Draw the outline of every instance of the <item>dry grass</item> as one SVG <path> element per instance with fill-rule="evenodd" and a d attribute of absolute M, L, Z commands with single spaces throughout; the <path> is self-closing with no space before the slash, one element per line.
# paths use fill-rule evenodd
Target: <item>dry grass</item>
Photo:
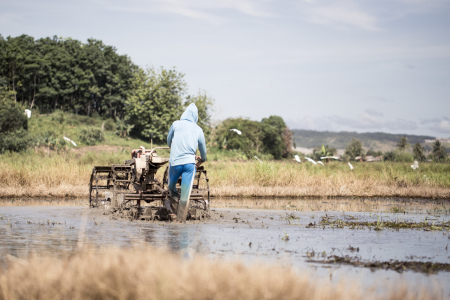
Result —
<path fill-rule="evenodd" d="M 262 163 L 245 161 L 233 162 L 212 161 L 205 164 L 209 175 L 212 195 L 218 197 L 347 197 L 351 196 L 364 197 L 413 197 L 450 199 L 450 164 L 421 164 L 419 170 L 413 171 L 407 163 L 355 163 L 355 169 L 351 171 L 346 163 L 338 162 L 329 162 L 325 167 L 308 163 L 300 164 L 288 161 L 271 161 Z M 114 153 L 89 153 L 82 155 L 72 153 L 50 154 L 29 152 L 24 154 L 5 154 L 0 156 L 0 197 L 87 197 L 89 179 L 93 166 L 120 163 L 129 158 L 129 152 L 124 150 Z M 161 178 L 164 167 L 158 172 Z"/>
<path fill-rule="evenodd" d="M 306 272 L 299 275 L 289 268 L 285 267 L 257 265 L 249 266 L 237 261 L 232 262 L 209 260 L 203 257 L 196 257 L 191 260 L 183 259 L 178 255 L 161 250 L 151 249 L 142 250 L 134 249 L 110 249 L 98 251 L 82 251 L 69 254 L 61 258 L 34 256 L 26 260 L 10 257 L 7 268 L 0 270 L 0 299 L 162 299 L 325 299 L 439 299 L 436 294 L 419 288 L 415 291 L 408 290 L 405 284 L 397 282 L 387 286 L 383 282 L 381 288 L 376 286 L 363 291 L 356 282 L 341 282 L 334 284 L 326 280 L 319 280 L 312 278 L 310 273 Z"/>
<path fill-rule="evenodd" d="M 337 162 L 328 163 L 325 167 L 308 164 L 298 164 L 287 162 L 266 162 L 262 164 L 255 162 L 231 162 L 223 163 L 217 162 L 208 164 L 208 171 L 211 178 L 212 194 L 221 197 L 348 197 L 352 196 L 361 197 L 413 197 L 450 199 L 450 166 L 444 165 L 423 164 L 421 171 L 413 171 L 408 164 L 374 163 L 366 163 L 356 164 L 353 171 L 349 169 L 347 163 Z"/>

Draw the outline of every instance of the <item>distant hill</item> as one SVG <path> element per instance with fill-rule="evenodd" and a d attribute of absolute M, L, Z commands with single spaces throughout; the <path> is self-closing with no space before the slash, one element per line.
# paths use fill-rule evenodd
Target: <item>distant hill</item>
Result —
<path fill-rule="evenodd" d="M 320 147 L 323 145 L 327 145 L 332 148 L 341 149 L 345 149 L 347 145 L 351 142 L 353 138 L 360 140 L 362 143 L 364 148 L 379 151 L 389 151 L 395 148 L 397 143 L 402 137 L 406 137 L 410 144 L 420 143 L 424 143 L 426 139 L 435 139 L 435 137 L 429 136 L 424 136 L 401 134 L 392 134 L 380 132 L 371 132 L 363 133 L 340 131 L 342 132 L 319 131 L 295 129 L 292 130 L 295 143 L 297 147 L 310 148 L 315 148 Z"/>

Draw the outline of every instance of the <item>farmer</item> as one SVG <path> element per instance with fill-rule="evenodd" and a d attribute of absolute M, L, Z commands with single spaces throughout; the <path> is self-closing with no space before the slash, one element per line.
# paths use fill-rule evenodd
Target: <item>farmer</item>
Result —
<path fill-rule="evenodd" d="M 179 121 L 175 121 L 171 126 L 167 138 L 168 145 L 171 149 L 169 164 L 169 182 L 168 184 L 171 195 L 170 215 L 172 219 L 182 222 L 186 220 L 189 199 L 197 167 L 199 167 L 202 162 L 206 161 L 206 150 L 204 134 L 201 128 L 196 124 L 198 120 L 198 110 L 195 104 L 190 104 L 182 115 Z M 181 175 L 181 193 L 177 193 L 176 184 Z M 197 147 L 199 148 L 201 157 L 196 156 Z M 176 215 L 173 213 L 176 208 Z"/>

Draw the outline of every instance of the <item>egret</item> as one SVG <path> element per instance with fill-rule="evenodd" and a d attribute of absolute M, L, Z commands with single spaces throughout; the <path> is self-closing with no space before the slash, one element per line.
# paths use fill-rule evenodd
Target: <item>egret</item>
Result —
<path fill-rule="evenodd" d="M 297 162 L 301 163 L 301 161 L 298 155 L 295 155 L 294 157 Z"/>
<path fill-rule="evenodd" d="M 234 131 L 235 132 L 239 135 L 243 134 L 242 133 L 240 130 L 236 129 L 232 128 L 234 129 L 230 129 L 230 131 Z"/>
<path fill-rule="evenodd" d="M 25 109 L 25 113 L 29 119 L 31 116 L 31 110 L 27 109 Z"/>
<path fill-rule="evenodd" d="M 413 165 L 411 165 L 411 167 L 414 171 L 415 170 L 419 168 L 418 162 L 419 161 L 415 160 Z"/>
<path fill-rule="evenodd" d="M 325 157 L 320 157 L 320 159 L 334 159 L 338 160 L 340 158 L 333 156 L 323 156 Z"/>
<path fill-rule="evenodd" d="M 316 165 L 317 165 L 317 162 L 316 162 L 310 158 L 306 157 L 304 158 L 306 159 L 312 163 Z"/>
<path fill-rule="evenodd" d="M 349 161 L 348 164 L 351 170 L 353 170 L 354 169 L 351 163 Z"/>
<path fill-rule="evenodd" d="M 324 163 L 321 161 L 317 161 L 317 163 L 323 165 L 324 167 Z"/>
<path fill-rule="evenodd" d="M 74 141 L 69 138 L 64 136 L 63 139 L 64 137 L 64 141 L 65 140 L 72 143 L 74 146 L 78 146 L 77 145 Z"/>
<path fill-rule="evenodd" d="M 255 154 L 254 158 L 260 162 L 262 164 L 263 163 Z"/>

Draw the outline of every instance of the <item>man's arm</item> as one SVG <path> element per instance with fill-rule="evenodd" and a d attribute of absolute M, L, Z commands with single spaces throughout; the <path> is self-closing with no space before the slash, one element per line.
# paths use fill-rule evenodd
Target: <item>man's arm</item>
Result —
<path fill-rule="evenodd" d="M 172 124 L 169 130 L 169 132 L 167 138 L 167 143 L 170 148 L 171 146 L 171 145 L 174 133 L 174 124 Z"/>
<path fill-rule="evenodd" d="M 206 149 L 206 147 L 205 138 L 202 130 L 200 130 L 200 134 L 198 142 L 198 146 L 200 153 L 201 157 L 201 161 L 203 162 L 207 160 Z"/>

